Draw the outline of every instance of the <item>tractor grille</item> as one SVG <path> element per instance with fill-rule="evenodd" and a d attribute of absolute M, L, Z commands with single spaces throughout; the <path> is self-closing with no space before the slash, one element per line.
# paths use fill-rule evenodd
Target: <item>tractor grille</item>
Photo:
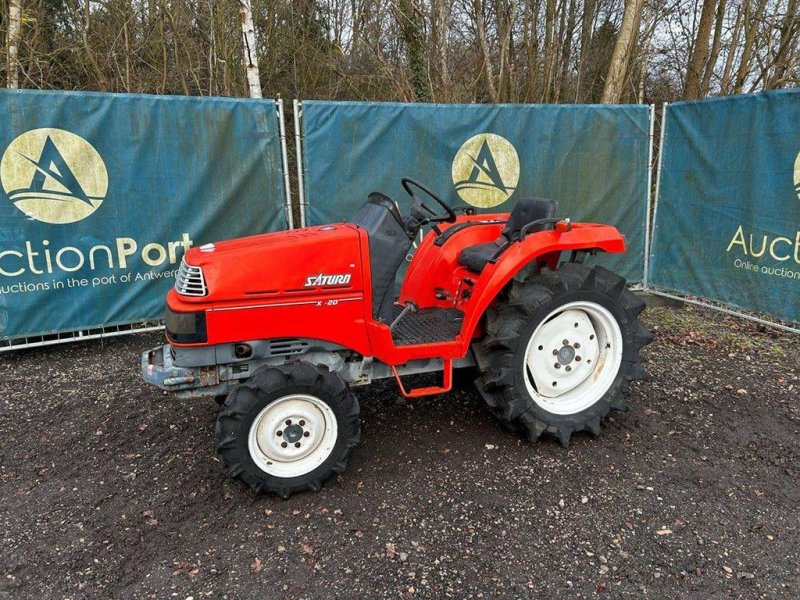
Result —
<path fill-rule="evenodd" d="M 201 297 L 207 295 L 208 291 L 201 267 L 188 265 L 184 259 L 182 261 L 176 277 L 175 286 L 176 291 L 180 294 L 188 296 L 196 296 Z"/>

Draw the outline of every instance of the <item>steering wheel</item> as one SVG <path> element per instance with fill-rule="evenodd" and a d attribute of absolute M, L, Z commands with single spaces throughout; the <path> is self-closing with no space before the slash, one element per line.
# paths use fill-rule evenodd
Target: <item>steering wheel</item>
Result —
<path fill-rule="evenodd" d="M 428 223 L 445 222 L 455 222 L 457 217 L 453 209 L 438 196 L 423 184 L 410 178 L 403 178 L 401 181 L 403 187 L 411 198 L 411 205 L 407 222 L 407 228 L 415 235 L 423 225 Z M 413 190 L 412 186 L 420 190 L 436 202 L 445 210 L 447 214 L 441 214 L 430 208 Z"/>

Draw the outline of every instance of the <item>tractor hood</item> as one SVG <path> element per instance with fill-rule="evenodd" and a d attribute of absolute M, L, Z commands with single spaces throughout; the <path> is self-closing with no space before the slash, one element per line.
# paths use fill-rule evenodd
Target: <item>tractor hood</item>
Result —
<path fill-rule="evenodd" d="M 342 223 L 245 237 L 192 248 L 185 255 L 186 266 L 200 268 L 207 292 L 204 296 L 181 294 L 181 274 L 176 282 L 177 294 L 182 302 L 216 303 L 247 302 L 264 299 L 308 296 L 337 290 L 348 291 L 362 291 L 360 236 L 359 229 L 353 225 Z"/>

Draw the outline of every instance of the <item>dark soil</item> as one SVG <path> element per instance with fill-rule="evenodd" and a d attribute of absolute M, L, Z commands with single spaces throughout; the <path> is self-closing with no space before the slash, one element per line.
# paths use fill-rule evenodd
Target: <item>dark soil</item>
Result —
<path fill-rule="evenodd" d="M 646 313 L 657 340 L 642 353 L 651 379 L 634 386 L 629 413 L 614 413 L 598 439 L 578 434 L 567 451 L 551 439 L 532 445 L 499 428 L 475 391 L 467 388 L 439 397 L 401 403 L 391 381 L 356 390 L 362 403 L 363 440 L 344 475 L 328 483 L 321 493 L 298 494 L 288 501 L 252 494 L 243 484 L 226 476 L 215 451 L 213 430 L 218 406 L 211 400 L 185 401 L 173 399 L 139 381 L 139 352 L 160 342 L 157 335 L 143 335 L 0 355 L 0 514 L 3 536 L 0 552 L 0 598 L 400 598 L 582 598 L 586 597 L 719 598 L 800 598 L 800 339 L 703 310 L 659 308 Z"/>

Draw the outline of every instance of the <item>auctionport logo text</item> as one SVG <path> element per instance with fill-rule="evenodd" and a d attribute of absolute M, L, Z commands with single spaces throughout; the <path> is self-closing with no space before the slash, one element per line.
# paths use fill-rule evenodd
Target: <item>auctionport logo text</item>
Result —
<path fill-rule="evenodd" d="M 98 270 L 130 269 L 132 260 L 140 260 L 149 267 L 157 267 L 167 264 L 176 264 L 193 243 L 188 233 L 183 233 L 181 239 L 164 243 L 151 242 L 141 246 L 133 237 L 119 237 L 109 244 L 98 244 L 84 250 L 74 246 L 53 247 L 47 238 L 37 242 L 25 241 L 23 246 L 16 248 L 0 248 L 0 276 L 9 277 L 17 277 L 28 274 L 33 275 L 48 275 L 56 273 L 74 273 L 86 267 L 92 271 Z"/>

